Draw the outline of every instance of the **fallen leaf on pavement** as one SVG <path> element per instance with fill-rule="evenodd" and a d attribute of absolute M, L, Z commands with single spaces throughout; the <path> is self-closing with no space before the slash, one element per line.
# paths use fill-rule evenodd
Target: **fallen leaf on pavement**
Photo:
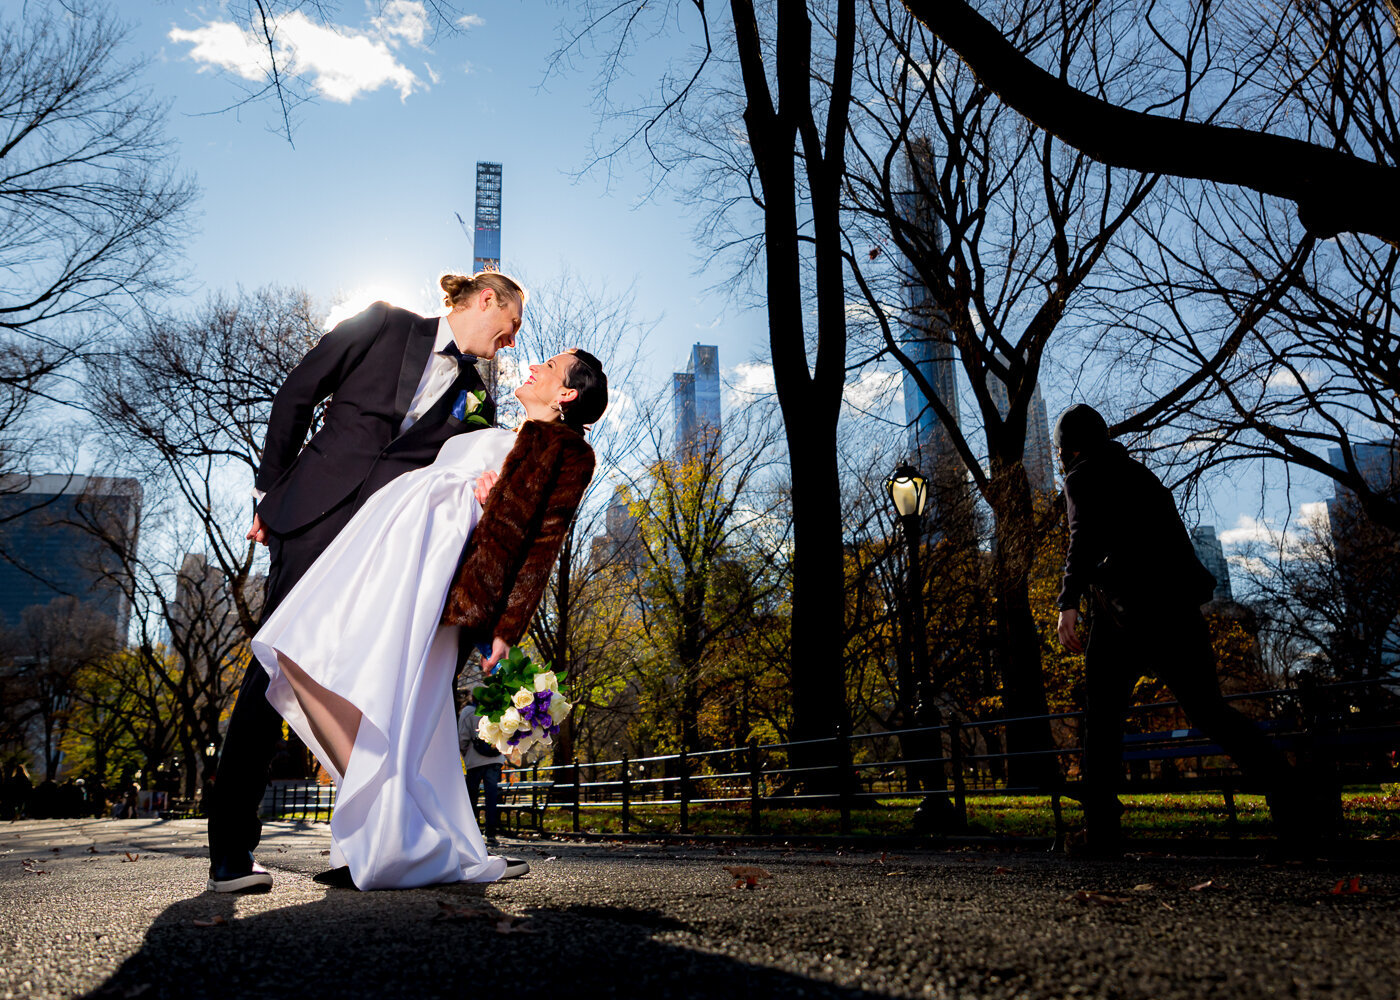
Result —
<path fill-rule="evenodd" d="M 329 850 L 323 850 L 319 852 L 321 856 L 327 856 L 331 853 L 330 852 Z"/>
<path fill-rule="evenodd" d="M 1366 887 L 1361 885 L 1358 877 L 1352 877 L 1349 879 L 1338 880 L 1329 893 L 1332 895 L 1345 895 L 1366 893 L 1370 890 Z"/>
<path fill-rule="evenodd" d="M 141 996 L 151 988 L 152 984 L 148 983 L 143 983 L 134 985 L 130 987 L 123 993 L 123 997 L 128 999 Z"/>
<path fill-rule="evenodd" d="M 772 879 L 771 874 L 756 866 L 746 865 L 738 866 L 725 866 L 724 870 L 730 873 L 735 879 L 734 888 L 744 887 L 751 889 L 758 888 L 758 879 Z"/>
<path fill-rule="evenodd" d="M 511 933 L 534 933 L 533 929 L 522 925 L 530 918 L 503 915 L 494 923 L 494 930 L 498 933 L 506 934 Z"/>
<path fill-rule="evenodd" d="M 129 852 L 124 852 L 124 857 L 118 860 L 125 862 L 135 862 L 140 860 L 140 854 L 133 854 Z"/>
<path fill-rule="evenodd" d="M 50 849 L 52 853 L 56 854 L 61 852 L 62 848 L 58 847 L 55 847 Z"/>
<path fill-rule="evenodd" d="M 1115 905 L 1131 901 L 1131 897 L 1110 894 L 1083 890 L 1078 890 L 1072 898 L 1081 904 L 1106 905 Z"/>
<path fill-rule="evenodd" d="M 432 919 L 436 921 L 457 922 L 485 918 L 497 918 L 501 912 L 488 904 L 484 904 L 462 907 L 439 900 L 438 905 L 439 909 Z"/>
<path fill-rule="evenodd" d="M 1213 887 L 1213 880 L 1207 880 L 1207 881 L 1191 886 L 1189 891 L 1201 891 Z"/>
<path fill-rule="evenodd" d="M 1008 874 L 1012 872 L 1012 868 L 1005 866 L 999 866 L 994 869 L 994 874 Z"/>
<path fill-rule="evenodd" d="M 1150 883 L 1142 883 L 1134 886 L 1132 891 L 1151 891 L 1156 887 Z"/>
<path fill-rule="evenodd" d="M 38 861 L 31 859 L 25 859 L 22 863 L 22 869 L 27 873 L 42 875 L 48 873 L 48 871 L 37 867 Z"/>
<path fill-rule="evenodd" d="M 227 925 L 228 922 L 223 915 L 215 915 L 211 920 L 204 920 L 196 917 L 192 921 L 193 925 L 197 927 L 210 927 Z"/>

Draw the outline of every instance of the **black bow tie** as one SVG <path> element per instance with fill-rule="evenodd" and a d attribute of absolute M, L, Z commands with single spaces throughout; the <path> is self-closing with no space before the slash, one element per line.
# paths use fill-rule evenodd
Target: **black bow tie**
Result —
<path fill-rule="evenodd" d="M 459 367 L 464 364 L 470 364 L 475 360 L 472 356 L 464 354 L 453 340 L 450 340 L 446 346 L 438 354 L 452 359 L 458 363 Z"/>

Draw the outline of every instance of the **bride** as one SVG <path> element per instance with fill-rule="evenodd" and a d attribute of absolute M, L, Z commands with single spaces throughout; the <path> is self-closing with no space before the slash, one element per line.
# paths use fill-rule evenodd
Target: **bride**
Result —
<path fill-rule="evenodd" d="M 332 859 L 361 890 L 414 887 L 443 882 L 496 880 L 506 873 L 506 859 L 488 854 L 467 795 L 459 754 L 452 691 L 459 643 L 491 645 L 482 669 L 490 670 L 524 633 L 595 464 L 582 431 L 601 416 L 607 402 L 607 381 L 597 357 L 576 348 L 530 368 L 530 376 L 515 392 L 527 415 L 519 432 L 488 428 L 448 439 L 433 464 L 403 475 L 374 493 L 266 621 L 252 641 L 253 654 L 269 676 L 267 698 L 320 761 L 339 789 L 331 823 Z M 478 483 L 491 489 L 484 506 L 476 499 Z"/>

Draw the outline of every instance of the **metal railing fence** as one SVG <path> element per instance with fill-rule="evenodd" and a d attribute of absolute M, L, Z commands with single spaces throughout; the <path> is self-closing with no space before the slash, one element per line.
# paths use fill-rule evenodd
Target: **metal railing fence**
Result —
<path fill-rule="evenodd" d="M 893 800 L 948 799 L 965 826 L 968 798 L 981 795 L 1045 795 L 1074 797 L 1074 783 L 1055 777 L 1016 782 L 1028 769 L 1039 775 L 1063 775 L 1063 763 L 1083 753 L 1078 737 L 1083 711 L 1013 718 L 965 719 L 955 716 L 939 726 L 838 734 L 826 739 L 746 745 L 700 751 L 504 769 L 502 791 L 513 781 L 525 782 L 534 798 L 547 785 L 546 811 L 566 810 L 570 829 L 582 833 L 585 812 L 598 809 L 619 810 L 622 833 L 630 834 L 636 810 L 675 809 L 681 835 L 691 835 L 691 810 L 710 806 L 748 811 L 747 832 L 762 834 L 764 812 L 777 808 L 816 807 L 839 810 L 839 831 L 849 834 L 855 809 Z M 1352 780 L 1386 776 L 1386 753 L 1393 768 L 1400 745 L 1400 693 L 1378 680 L 1228 694 L 1226 701 L 1255 703 L 1256 715 L 1279 747 L 1325 758 L 1334 766 L 1345 765 Z M 1156 780 L 1141 771 L 1153 761 L 1172 761 L 1179 778 L 1193 778 L 1199 787 L 1224 791 L 1233 816 L 1233 791 L 1244 784 L 1240 775 L 1208 737 L 1188 727 L 1176 701 L 1134 706 L 1129 713 L 1138 721 L 1124 742 L 1129 784 L 1145 788 Z M 284 818 L 328 819 L 334 803 L 334 788 L 316 785 L 271 787 L 263 811 Z M 1007 728 L 1022 723 L 1048 723 L 1060 744 L 1048 749 L 1018 752 L 1005 750 Z M 1383 690 L 1376 703 L 1362 709 L 1350 695 L 1366 687 Z M 1376 708 L 1387 692 L 1391 713 L 1378 718 Z"/>

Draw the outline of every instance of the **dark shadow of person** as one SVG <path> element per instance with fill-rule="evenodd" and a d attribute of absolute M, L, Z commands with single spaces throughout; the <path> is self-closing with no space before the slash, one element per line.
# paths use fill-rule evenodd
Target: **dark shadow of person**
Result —
<path fill-rule="evenodd" d="M 464 884 L 413 890 L 365 893 L 332 889 L 314 902 L 236 918 L 236 900 L 210 892 L 170 906 L 154 920 L 140 949 L 88 997 L 188 1000 L 207 997 L 269 998 L 516 997 L 627 997 L 733 1000 L 737 997 L 799 997 L 829 1000 L 868 1000 L 889 994 L 849 988 L 712 952 L 688 926 L 653 910 L 604 905 L 533 909 L 523 918 L 502 912 L 488 901 L 483 885 Z"/>

